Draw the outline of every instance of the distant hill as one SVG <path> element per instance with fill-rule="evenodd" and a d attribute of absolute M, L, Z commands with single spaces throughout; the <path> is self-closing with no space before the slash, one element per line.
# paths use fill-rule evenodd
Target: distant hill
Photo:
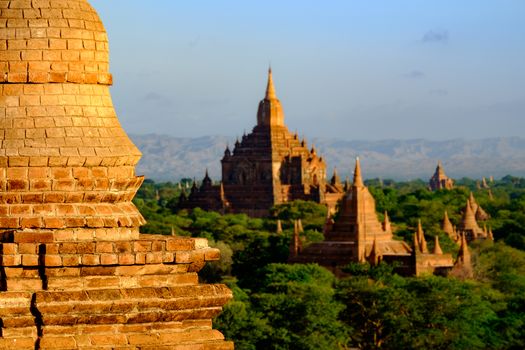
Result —
<path fill-rule="evenodd" d="M 339 174 L 343 177 L 352 175 L 355 156 L 360 156 L 365 178 L 390 178 L 398 180 L 405 180 L 419 178 L 427 180 L 434 171 L 438 160 L 442 160 L 447 174 L 454 178 L 468 177 L 477 178 L 493 176 L 497 178 L 510 174 L 516 176 L 525 176 L 525 138 L 517 137 L 471 140 L 462 140 L 432 141 L 420 139 L 410 140 L 391 140 L 371 141 L 319 138 L 310 140 L 310 145 L 315 144 L 318 152 L 326 159 L 330 176 L 334 166 L 337 166 Z M 199 180 L 203 177 L 205 169 L 208 168 L 211 178 L 220 179 L 220 163 L 226 144 L 233 145 L 234 138 L 223 136 L 207 136 L 196 138 L 181 138 L 162 135 L 150 134 L 148 135 L 129 135 L 144 155 L 137 169 L 137 173 L 158 181 L 176 181 L 184 177 L 195 177 Z"/>

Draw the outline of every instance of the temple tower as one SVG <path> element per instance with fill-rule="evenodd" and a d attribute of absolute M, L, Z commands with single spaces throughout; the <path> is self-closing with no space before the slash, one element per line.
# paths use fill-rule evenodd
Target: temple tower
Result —
<path fill-rule="evenodd" d="M 351 262 L 362 262 L 370 261 L 375 264 L 381 261 L 391 262 L 396 260 L 401 262 L 408 275 L 410 259 L 413 250 L 405 243 L 394 239 L 388 215 L 385 216 L 385 222 L 380 222 L 376 212 L 375 201 L 363 181 L 360 162 L 357 157 L 354 172 L 353 183 L 348 191 L 344 196 L 341 203 L 341 208 L 338 219 L 334 222 L 328 215 L 325 227 L 325 241 L 312 243 L 297 256 L 291 256 L 289 262 L 307 263 L 312 262 L 331 268 L 334 272 L 339 273 L 338 267 L 342 267 Z"/>
<path fill-rule="evenodd" d="M 268 80 L 267 84 L 266 93 L 264 99 L 260 101 L 258 110 L 257 115 L 257 125 L 262 126 L 279 126 L 284 127 L 284 114 L 282 106 L 276 94 L 273 79 L 271 67 L 268 72 Z"/>
<path fill-rule="evenodd" d="M 213 186 L 194 190 L 188 200 L 181 204 L 180 208 L 201 208 L 207 210 L 248 214 L 257 217 L 267 216 L 271 208 L 275 205 L 297 200 L 309 200 L 328 205 L 329 211 L 334 212 L 338 201 L 344 193 L 343 188 L 336 178 L 334 186 L 326 181 L 326 165 L 313 146 L 310 150 L 305 140 L 299 140 L 297 133 L 290 133 L 284 121 L 284 111 L 276 93 L 272 72 L 269 68 L 265 95 L 259 104 L 257 112 L 257 123 L 251 133 L 243 135 L 241 139 L 236 141 L 232 150 L 227 146 L 222 159 L 222 180 L 224 196 L 217 196 L 218 186 Z"/>
<path fill-rule="evenodd" d="M 208 247 L 206 240 L 139 234 L 139 227 L 146 222 L 131 201 L 144 179 L 135 175 L 135 167 L 141 155 L 121 127 L 112 104 L 109 88 L 111 84 L 107 35 L 97 14 L 86 0 L 48 1 L 32 0 L 16 1 L 1 1 L 0 8 L 0 185 L 0 348 L 27 349 L 66 349 L 93 348 L 160 349 L 183 345 L 188 348 L 229 349 L 234 347 L 211 327 L 211 319 L 231 297 L 231 293 L 224 285 L 199 285 L 197 273 L 207 261 L 219 259 L 218 251 Z"/>
<path fill-rule="evenodd" d="M 445 211 L 441 226 L 442 231 L 446 233 L 453 241 L 457 241 L 458 239 L 457 233 L 449 218 L 448 213 L 448 211 Z"/>
<path fill-rule="evenodd" d="M 443 190 L 441 189 L 446 189 L 448 190 L 453 188 L 454 186 L 454 181 L 446 175 L 441 162 L 442 161 L 438 161 L 438 166 L 437 164 L 436 170 L 434 174 L 431 178 L 429 182 L 429 186 L 432 191 Z"/>
<path fill-rule="evenodd" d="M 458 227 L 458 232 L 463 235 L 468 242 L 473 241 L 471 240 L 486 238 L 487 235 L 479 225 L 476 219 L 476 217 L 470 198 L 469 198 L 465 206 L 463 213 L 462 219 Z"/>

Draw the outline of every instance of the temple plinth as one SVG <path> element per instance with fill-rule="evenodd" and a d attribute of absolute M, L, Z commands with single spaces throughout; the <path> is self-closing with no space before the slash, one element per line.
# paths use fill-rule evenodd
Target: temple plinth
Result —
<path fill-rule="evenodd" d="M 27 349 L 233 349 L 233 343 L 225 342 L 222 334 L 211 328 L 211 319 L 232 296 L 225 285 L 199 285 L 197 272 L 208 262 L 219 259 L 219 251 L 208 247 L 207 240 L 139 234 L 139 227 L 146 222 L 131 201 L 144 179 L 135 175 L 135 166 L 142 156 L 121 127 L 112 104 L 109 88 L 111 84 L 107 35 L 98 15 L 86 0 L 50 1 L 29 0 L 3 1 L 0 7 L 0 125 L 0 269 L 0 348 Z"/>

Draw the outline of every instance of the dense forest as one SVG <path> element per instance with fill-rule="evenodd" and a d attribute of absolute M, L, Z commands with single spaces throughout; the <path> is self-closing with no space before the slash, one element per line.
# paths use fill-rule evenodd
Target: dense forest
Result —
<path fill-rule="evenodd" d="M 208 264 L 200 273 L 202 281 L 226 283 L 233 291 L 234 298 L 215 321 L 215 327 L 221 330 L 227 338 L 235 341 L 236 349 L 463 349 L 525 349 L 525 251 L 525 179 L 508 176 L 490 184 L 491 189 L 478 189 L 474 180 L 462 178 L 454 190 L 430 192 L 423 181 L 402 182 L 370 180 L 366 183 L 376 200 L 378 214 L 388 211 L 398 238 L 409 242 L 420 218 L 430 245 L 435 235 L 439 235 L 443 250 L 456 255 L 458 248 L 439 228 L 445 209 L 456 225 L 470 193 L 474 192 L 477 201 L 490 215 L 487 225 L 493 228 L 495 241 L 473 242 L 470 247 L 474 262 L 475 278 L 467 281 L 434 276 L 416 277 L 402 277 L 394 273 L 392 267 L 384 264 L 374 267 L 361 264 L 352 264 L 346 267 L 349 277 L 338 279 L 329 271 L 316 265 L 286 265 L 294 219 L 301 219 L 304 227 L 303 238 L 306 244 L 323 239 L 323 226 L 326 215 L 326 207 L 310 202 L 295 202 L 274 207 L 270 219 L 256 219 L 243 215 L 226 215 L 200 210 L 177 210 L 178 196 L 189 180 L 180 184 L 145 182 L 134 201 L 148 222 L 141 232 L 208 238 L 211 246 L 221 249 L 221 261 Z M 282 220 L 284 232 L 276 233 L 276 219 Z"/>

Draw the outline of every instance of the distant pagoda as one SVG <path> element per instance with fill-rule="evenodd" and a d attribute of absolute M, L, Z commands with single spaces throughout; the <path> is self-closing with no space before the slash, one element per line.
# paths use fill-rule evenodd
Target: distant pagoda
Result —
<path fill-rule="evenodd" d="M 436 191 L 444 189 L 449 190 L 454 188 L 454 181 L 446 175 L 442 165 L 441 161 L 438 161 L 438 164 L 436 170 L 434 174 L 431 178 L 429 182 L 429 186 L 432 191 Z"/>
<path fill-rule="evenodd" d="M 331 184 L 326 181 L 326 165 L 324 159 L 318 155 L 315 147 L 309 149 L 305 140 L 300 140 L 297 134 L 290 133 L 284 122 L 284 112 L 275 90 L 271 68 L 268 74 L 268 82 L 264 99 L 260 101 L 257 116 L 257 123 L 252 132 L 236 142 L 232 151 L 227 146 L 222 161 L 222 181 L 220 185 L 213 185 L 207 174 L 200 187 L 194 187 L 188 198 L 183 197 L 179 204 L 180 208 L 199 208 L 223 212 L 244 213 L 257 217 L 267 216 L 274 205 L 297 200 L 310 200 L 328 205 L 332 211 L 344 192 L 336 173 Z"/>
<path fill-rule="evenodd" d="M 342 268 L 352 262 L 361 263 L 368 262 L 374 266 L 382 261 L 395 264 L 398 272 L 405 275 L 419 275 L 427 273 L 445 274 L 454 266 L 451 254 L 443 254 L 436 238 L 435 251 L 429 252 L 420 222 L 415 237 L 414 249 L 402 241 L 394 239 L 390 220 L 386 212 L 383 222 L 379 221 L 376 213 L 375 200 L 363 182 L 359 159 L 356 159 L 353 183 L 343 197 L 339 216 L 336 222 L 327 217 L 325 231 L 325 241 L 312 243 L 300 251 L 294 250 L 289 259 L 289 263 L 316 263 L 329 269 L 339 275 L 343 274 Z"/>

